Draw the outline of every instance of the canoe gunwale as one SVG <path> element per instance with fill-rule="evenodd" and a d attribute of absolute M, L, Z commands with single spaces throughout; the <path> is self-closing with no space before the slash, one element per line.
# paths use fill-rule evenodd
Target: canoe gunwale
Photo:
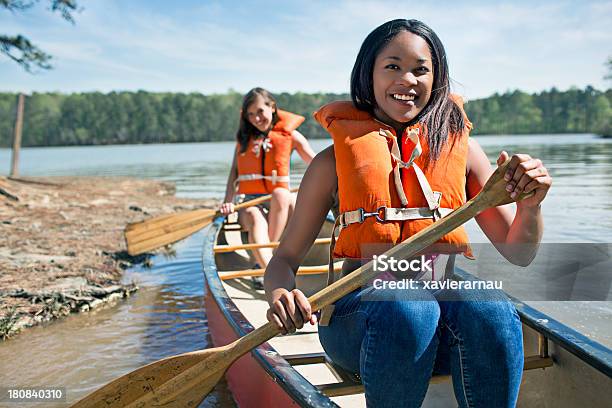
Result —
<path fill-rule="evenodd" d="M 557 344 L 589 365 L 598 371 L 612 378 L 612 350 L 580 333 L 575 330 L 530 306 L 510 295 L 506 293 L 516 308 L 522 322 L 537 332 L 542 334 L 554 343 Z M 458 280 L 471 281 L 479 279 L 459 267 L 455 267 L 454 278 Z"/>
<path fill-rule="evenodd" d="M 334 402 L 322 393 L 287 362 L 270 344 L 266 342 L 250 352 L 260 365 L 289 396 L 299 405 L 305 407 L 339 407 Z M 221 216 L 214 220 L 204 240 L 202 258 L 202 263 L 206 289 L 210 291 L 213 298 L 228 323 L 237 336 L 242 337 L 255 329 L 240 311 L 226 292 L 224 288 L 216 267 L 214 249 L 218 234 L 226 217 Z"/>

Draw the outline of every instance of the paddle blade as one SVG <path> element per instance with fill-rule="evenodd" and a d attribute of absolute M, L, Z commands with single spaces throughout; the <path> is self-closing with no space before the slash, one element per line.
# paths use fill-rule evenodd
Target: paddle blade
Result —
<path fill-rule="evenodd" d="M 167 214 L 165 215 L 159 216 L 151 219 L 145 220 L 139 222 L 135 222 L 127 224 L 125 230 L 126 233 L 131 231 L 146 230 L 152 226 L 164 222 L 164 221 L 176 216 L 176 214 Z"/>
<path fill-rule="evenodd" d="M 205 227 L 217 216 L 217 212 L 213 210 L 208 210 L 204 212 L 199 210 L 198 214 L 193 214 L 193 217 L 187 219 L 183 218 L 178 219 L 175 223 L 167 224 L 146 230 L 141 230 L 140 234 L 136 234 L 134 230 L 126 231 L 125 235 L 128 253 L 133 256 L 141 254 L 178 241 L 187 237 Z"/>
<path fill-rule="evenodd" d="M 192 352 L 163 359 L 140 368 L 113 381 L 74 404 L 71 408 L 84 408 L 103 407 L 107 408 L 122 407 L 197 407 L 219 381 L 233 360 L 228 354 L 229 347 L 225 346 L 217 348 Z"/>
<path fill-rule="evenodd" d="M 134 244 L 155 238 L 165 233 L 166 234 L 172 233 L 176 231 L 188 228 L 210 220 L 216 215 L 216 212 L 211 210 L 199 210 L 198 214 L 189 214 L 191 217 L 180 216 L 176 216 L 172 218 L 171 222 L 144 230 L 140 229 L 136 231 L 125 231 L 125 235 L 126 239 L 130 244 Z"/>
<path fill-rule="evenodd" d="M 128 224 L 125 229 L 126 236 L 138 236 L 148 231 L 157 229 L 183 222 L 195 219 L 201 216 L 205 216 L 215 212 L 214 210 L 208 209 L 197 209 L 173 214 L 169 214 L 156 217 L 142 221 Z"/>

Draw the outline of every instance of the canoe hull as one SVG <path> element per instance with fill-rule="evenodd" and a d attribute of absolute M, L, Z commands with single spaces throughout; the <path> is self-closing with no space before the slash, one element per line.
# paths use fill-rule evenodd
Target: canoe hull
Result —
<path fill-rule="evenodd" d="M 289 407 L 293 406 L 330 408 L 338 406 L 322 393 L 295 370 L 268 343 L 264 343 L 232 364 L 226 373 L 228 385 L 238 406 L 242 408 L 276 406 Z M 239 269 L 248 269 L 253 260 L 246 254 L 224 255 L 221 263 L 212 255 L 214 245 L 227 243 L 224 234 L 219 232 L 223 224 L 223 218 L 218 218 L 211 225 L 204 243 L 203 254 L 203 266 L 205 286 L 205 307 L 210 335 L 214 346 L 226 345 L 252 331 L 253 326 L 238 309 L 231 298 L 227 294 L 217 273 L 224 268 Z M 330 227 L 326 225 L 321 234 L 331 232 Z M 308 283 L 309 277 L 304 277 Z"/>
<path fill-rule="evenodd" d="M 252 354 L 248 353 L 233 363 L 226 373 L 226 381 L 238 406 L 242 408 L 258 408 L 264 406 L 298 406 L 295 402 L 266 372 Z M 205 305 L 211 338 L 215 347 L 228 344 L 236 340 L 238 336 L 226 319 L 212 295 L 208 289 L 205 298 Z"/>

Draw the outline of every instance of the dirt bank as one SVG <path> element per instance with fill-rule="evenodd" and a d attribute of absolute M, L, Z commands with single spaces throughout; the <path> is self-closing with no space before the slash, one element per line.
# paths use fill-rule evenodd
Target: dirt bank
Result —
<path fill-rule="evenodd" d="M 149 180 L 109 177 L 71 177 L 31 178 L 14 180 L 0 177 L 0 338 L 6 338 L 25 328 L 61 317 L 73 312 L 86 311 L 113 300 L 127 296 L 137 289 L 134 285 L 120 283 L 123 271 L 134 263 L 147 261 L 147 256 L 129 257 L 125 251 L 123 231 L 126 224 L 152 216 L 214 205 L 214 201 L 200 201 L 176 198 L 173 184 Z"/>

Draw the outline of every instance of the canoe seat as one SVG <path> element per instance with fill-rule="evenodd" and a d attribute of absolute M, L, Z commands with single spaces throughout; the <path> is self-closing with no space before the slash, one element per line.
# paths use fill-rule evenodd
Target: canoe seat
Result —
<path fill-rule="evenodd" d="M 344 369 L 331 361 L 327 355 L 323 352 L 309 353 L 289 355 L 283 356 L 286 361 L 293 366 L 316 364 L 325 364 L 330 371 L 338 381 L 337 383 L 331 383 L 315 385 L 323 394 L 329 397 L 336 397 L 356 394 L 364 392 L 364 387 L 359 376 Z M 544 353 L 541 349 L 539 355 L 527 356 L 525 358 L 524 370 L 529 370 L 549 367 L 553 365 L 552 359 L 548 354 L 546 346 Z M 433 375 L 430 381 L 430 384 L 442 383 L 450 380 L 451 375 Z"/>

